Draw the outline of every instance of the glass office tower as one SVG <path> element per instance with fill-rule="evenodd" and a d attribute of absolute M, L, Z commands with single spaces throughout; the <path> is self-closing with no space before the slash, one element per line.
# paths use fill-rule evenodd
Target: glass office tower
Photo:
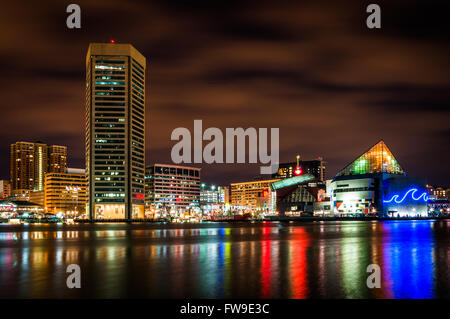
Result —
<path fill-rule="evenodd" d="M 144 217 L 145 132 L 145 81 L 146 59 L 131 44 L 97 43 L 90 43 L 86 59 L 86 171 L 89 193 L 89 200 L 86 208 L 90 219 L 127 219 Z"/>

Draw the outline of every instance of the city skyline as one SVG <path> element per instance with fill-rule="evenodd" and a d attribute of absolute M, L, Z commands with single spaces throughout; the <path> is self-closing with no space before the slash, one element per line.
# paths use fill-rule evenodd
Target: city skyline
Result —
<path fill-rule="evenodd" d="M 46 144 L 64 145 L 68 147 L 68 167 L 84 167 L 84 131 L 81 125 L 84 115 L 84 55 L 90 42 L 106 42 L 113 38 L 118 43 L 131 43 L 149 60 L 146 112 L 147 165 L 158 162 L 170 164 L 170 150 L 174 143 L 170 138 L 170 132 L 177 127 L 190 127 L 195 119 L 202 119 L 208 127 L 280 127 L 280 162 L 292 162 L 298 153 L 305 160 L 322 156 L 327 163 L 327 178 L 333 176 L 368 146 L 383 138 L 388 143 L 409 175 L 422 178 L 429 184 L 447 187 L 449 173 L 448 162 L 450 154 L 446 147 L 448 131 L 449 75 L 445 71 L 448 34 L 428 19 L 410 24 L 421 12 L 430 12 L 430 7 L 423 3 L 403 14 L 400 6 L 380 2 L 384 12 L 384 27 L 377 31 L 369 30 L 363 25 L 364 7 L 355 5 L 345 11 L 333 4 L 311 4 L 281 5 L 274 10 L 271 4 L 263 3 L 256 8 L 248 4 L 234 4 L 221 8 L 207 6 L 198 12 L 179 4 L 149 4 L 137 11 L 132 4 L 109 3 L 107 9 L 82 2 L 82 29 L 70 30 L 65 27 L 64 15 L 55 8 L 18 8 L 12 3 L 3 10 L 8 27 L 2 30 L 6 45 L 1 56 L 9 62 L 4 67 L 6 74 L 0 89 L 5 105 L 0 125 L 4 142 L 0 146 L 0 151 L 7 154 L 9 145 L 21 140 L 28 141 L 42 140 Z M 225 184 L 247 180 L 258 174 L 258 164 L 200 165 L 206 182 Z M 0 159 L 0 177 L 9 179 L 9 155 Z M 122 28 L 128 20 L 114 19 L 125 12 L 134 17 L 130 28 Z M 29 21 L 36 21 L 40 28 L 32 28 L 33 22 L 19 27 L 20 19 L 14 19 L 19 13 Z M 14 37 L 16 27 L 25 38 L 27 42 Z M 17 94 L 23 86 L 28 89 L 24 94 Z M 109 19 L 104 16 L 104 9 L 108 12 Z M 408 61 L 402 62 L 408 52 Z"/>
<path fill-rule="evenodd" d="M 51 308 L 61 303 L 63 311 L 80 309 L 86 315 L 86 306 L 77 303 L 101 302 L 97 307 L 103 317 L 110 312 L 151 311 L 153 317 L 280 317 L 284 314 L 324 305 L 335 315 L 340 311 L 339 302 L 378 299 L 376 309 L 386 313 L 382 303 L 404 298 L 409 304 L 401 310 L 416 311 L 412 304 L 424 309 L 424 299 L 450 299 L 450 147 L 450 79 L 448 56 L 450 45 L 450 1 L 411 0 L 363 2 L 357 0 L 235 1 L 80 0 L 75 3 L 48 0 L 37 4 L 19 0 L 3 4 L 0 13 L 1 116 L 0 129 L 0 297 L 9 306 L 24 299 L 29 309 L 48 301 Z"/>

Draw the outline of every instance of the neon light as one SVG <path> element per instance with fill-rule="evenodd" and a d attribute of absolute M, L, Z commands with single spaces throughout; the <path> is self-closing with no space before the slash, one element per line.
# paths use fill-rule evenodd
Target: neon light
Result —
<path fill-rule="evenodd" d="M 385 203 L 389 203 L 393 201 L 398 204 L 402 203 L 405 200 L 409 193 L 411 193 L 411 196 L 414 201 L 419 201 L 422 197 L 425 202 L 429 201 L 428 200 L 428 196 L 426 192 L 422 193 L 421 195 L 416 198 L 414 195 L 418 190 L 417 188 L 411 188 L 406 192 L 401 200 L 398 200 L 399 196 L 398 194 L 394 195 L 393 195 L 391 199 L 386 201 L 387 200 L 382 201 Z"/>
<path fill-rule="evenodd" d="M 277 190 L 283 188 L 299 184 L 315 179 L 314 175 L 308 174 L 304 174 L 302 175 L 296 176 L 278 181 L 271 184 L 273 190 Z"/>

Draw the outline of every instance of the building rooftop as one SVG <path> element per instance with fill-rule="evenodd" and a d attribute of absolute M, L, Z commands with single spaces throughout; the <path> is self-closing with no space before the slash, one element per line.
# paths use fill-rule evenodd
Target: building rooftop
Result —
<path fill-rule="evenodd" d="M 288 178 L 272 183 L 272 187 L 274 191 L 279 189 L 288 187 L 304 183 L 308 181 L 314 180 L 316 178 L 311 174 L 301 174 L 303 175 L 296 176 L 289 178 Z"/>
<path fill-rule="evenodd" d="M 386 145 L 383 140 L 381 140 L 361 155 L 355 160 L 338 172 L 335 177 L 382 173 L 405 175 L 405 173 L 400 165 L 392 153 Z"/>

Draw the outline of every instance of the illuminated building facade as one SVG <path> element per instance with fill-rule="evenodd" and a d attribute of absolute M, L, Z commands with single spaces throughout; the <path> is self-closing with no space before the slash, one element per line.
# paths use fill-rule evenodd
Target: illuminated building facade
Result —
<path fill-rule="evenodd" d="M 154 164 L 146 168 L 146 207 L 164 213 L 174 212 L 180 210 L 185 211 L 193 209 L 199 209 L 200 203 L 200 168 L 165 164 Z"/>
<path fill-rule="evenodd" d="M 127 219 L 144 217 L 145 134 L 145 87 L 146 59 L 131 44 L 97 43 L 91 43 L 86 57 L 86 136 L 85 141 L 86 171 L 89 188 L 88 212 L 91 219 Z"/>
<path fill-rule="evenodd" d="M 274 203 L 271 191 L 271 183 L 278 181 L 280 179 L 271 179 L 267 180 L 261 180 L 237 183 L 230 184 L 231 210 L 234 210 L 255 213 L 259 212 L 268 214 L 273 212 Z"/>
<path fill-rule="evenodd" d="M 11 190 L 11 194 L 10 198 L 11 200 L 15 200 L 28 201 L 30 197 L 30 193 L 31 191 L 27 189 L 18 189 L 16 190 Z"/>
<path fill-rule="evenodd" d="M 325 167 L 326 162 L 321 158 L 315 160 L 303 161 L 299 161 L 299 165 L 301 169 L 303 174 L 310 174 L 320 181 L 324 181 L 325 179 L 326 165 Z M 291 163 L 283 163 L 279 164 L 278 171 L 271 176 L 274 178 L 281 179 L 286 178 L 290 178 L 296 176 L 295 171 L 297 167 L 296 161 Z"/>
<path fill-rule="evenodd" d="M 446 200 L 450 199 L 450 189 L 446 189 L 442 187 L 434 187 L 430 185 L 426 185 L 429 197 L 432 199 L 441 200 Z"/>
<path fill-rule="evenodd" d="M 204 212 L 213 211 L 219 211 L 223 212 L 227 210 L 229 206 L 229 186 L 218 186 L 212 185 L 208 187 L 202 182 L 200 193 L 200 206 Z"/>
<path fill-rule="evenodd" d="M 230 202 L 230 190 L 229 186 L 219 186 L 219 202 L 226 204 L 229 204 Z"/>
<path fill-rule="evenodd" d="M 203 204 L 215 204 L 219 203 L 219 188 L 214 185 L 209 186 L 211 187 L 205 187 L 207 186 L 203 183 L 201 184 L 200 195 L 200 203 Z"/>
<path fill-rule="evenodd" d="M 34 143 L 26 142 L 17 142 L 11 145 L 11 160 L 10 164 L 11 188 L 14 191 L 19 190 L 42 191 L 44 190 L 44 180 L 46 172 L 57 172 L 64 171 L 66 167 L 67 148 L 64 146 L 51 145 L 51 146 L 38 142 Z"/>
<path fill-rule="evenodd" d="M 10 157 L 10 166 L 11 188 L 13 191 L 22 189 L 25 190 L 32 190 L 34 187 L 34 170 L 35 166 L 34 159 L 35 152 L 34 143 L 22 142 L 18 142 L 11 144 Z"/>
<path fill-rule="evenodd" d="M 6 199 L 10 197 L 11 195 L 11 186 L 9 181 L 7 180 L 0 180 L 0 198 L 2 199 Z"/>
<path fill-rule="evenodd" d="M 88 197 L 86 176 L 84 170 L 73 169 L 68 168 L 65 173 L 47 173 L 45 176 L 45 188 L 44 205 L 47 213 L 57 214 L 59 213 L 76 216 L 84 214 Z"/>
<path fill-rule="evenodd" d="M 27 201 L 19 200 L 7 200 L 3 201 L 0 201 L 0 218 L 9 218 L 19 216 L 30 216 L 44 213 L 44 209 L 43 206 L 38 204 Z"/>
<path fill-rule="evenodd" d="M 44 198 L 45 194 L 45 191 L 43 190 L 41 191 L 30 191 L 28 200 L 33 203 L 40 204 L 38 205 L 44 206 L 45 202 Z"/>
<path fill-rule="evenodd" d="M 53 173 L 61 173 L 65 171 L 67 166 L 67 146 L 51 145 L 49 146 L 48 147 L 48 172 Z"/>
<path fill-rule="evenodd" d="M 47 145 L 40 143 L 34 143 L 34 184 L 33 191 L 42 191 L 44 188 L 44 182 L 45 174 L 48 170 L 48 152 L 47 154 L 48 149 Z"/>
<path fill-rule="evenodd" d="M 363 216 L 370 215 L 395 217 L 410 216 L 426 216 L 428 195 L 425 186 L 419 181 L 408 178 L 396 159 L 383 141 L 380 141 L 339 172 L 329 184 L 330 186 L 329 192 L 333 206 L 333 210 L 336 215 L 343 215 Z"/>
<path fill-rule="evenodd" d="M 430 199 L 428 203 L 428 210 L 431 216 L 450 216 L 450 200 L 446 199 Z"/>

